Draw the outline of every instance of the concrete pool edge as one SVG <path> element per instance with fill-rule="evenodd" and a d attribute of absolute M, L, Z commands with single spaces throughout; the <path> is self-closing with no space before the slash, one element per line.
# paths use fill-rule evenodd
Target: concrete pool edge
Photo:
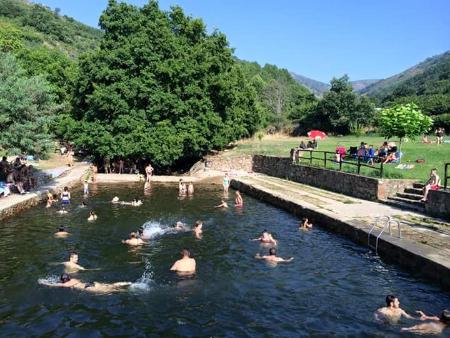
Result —
<path fill-rule="evenodd" d="M 417 243 L 404 239 L 400 239 L 384 233 L 380 238 L 378 245 L 378 253 L 385 260 L 398 264 L 412 272 L 435 282 L 439 284 L 446 289 L 450 289 L 450 262 L 442 258 L 439 254 L 439 250 Z M 251 196 L 285 210 L 297 216 L 305 216 L 313 219 L 321 227 L 344 236 L 359 244 L 367 246 L 369 227 L 368 225 L 347 220 L 341 219 L 325 212 L 303 205 L 297 201 L 282 197 L 272 193 L 261 187 L 244 182 L 238 179 L 231 180 L 231 186 Z"/>

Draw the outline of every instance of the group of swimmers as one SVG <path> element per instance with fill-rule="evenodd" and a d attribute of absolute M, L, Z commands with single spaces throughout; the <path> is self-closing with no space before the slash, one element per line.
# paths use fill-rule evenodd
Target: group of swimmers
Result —
<path fill-rule="evenodd" d="M 427 322 L 408 327 L 401 328 L 401 331 L 406 332 L 410 332 L 418 334 L 438 334 L 442 333 L 444 329 L 450 326 L 450 310 L 443 310 L 439 316 L 429 316 L 421 311 L 416 311 L 420 317 L 414 317 L 408 314 L 407 312 L 400 308 L 400 303 L 398 298 L 393 295 L 388 295 L 386 298 L 386 306 L 378 309 L 375 313 L 375 320 L 390 323 L 396 323 L 403 317 L 410 319 L 414 319 Z"/>
<path fill-rule="evenodd" d="M 182 180 L 184 179 L 180 179 L 179 182 L 179 196 L 193 196 L 194 192 L 194 186 L 192 181 L 187 183 Z"/>

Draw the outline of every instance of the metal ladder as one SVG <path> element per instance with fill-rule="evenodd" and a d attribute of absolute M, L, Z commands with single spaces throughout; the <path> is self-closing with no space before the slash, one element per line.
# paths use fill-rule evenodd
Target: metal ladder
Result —
<path fill-rule="evenodd" d="M 392 237 L 392 229 L 391 225 L 396 223 L 397 227 L 397 237 L 401 239 L 401 231 L 400 222 L 396 220 L 392 220 L 390 216 L 383 216 L 375 218 L 375 221 L 368 234 L 368 247 L 374 249 L 376 254 L 378 254 L 378 243 L 379 239 L 384 232 L 385 232 L 386 228 L 388 228 L 389 233 Z M 376 237 L 375 246 L 372 246 L 370 242 L 370 238 L 373 232 L 377 226 L 381 221 L 383 225 L 383 226 L 380 232 Z"/>

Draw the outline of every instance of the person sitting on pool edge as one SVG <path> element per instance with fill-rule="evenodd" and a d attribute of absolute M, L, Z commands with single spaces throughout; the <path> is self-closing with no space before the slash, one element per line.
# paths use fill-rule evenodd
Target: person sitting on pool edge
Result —
<path fill-rule="evenodd" d="M 396 296 L 392 295 L 386 295 L 386 306 L 381 308 L 377 309 L 375 313 L 375 319 L 382 321 L 386 321 L 390 323 L 397 323 L 402 316 L 409 319 L 415 319 L 413 317 L 400 308 L 400 304 L 399 300 Z"/>
<path fill-rule="evenodd" d="M 277 264 L 275 263 L 291 262 L 294 258 L 295 257 L 291 257 L 287 259 L 282 258 L 277 256 L 276 253 L 276 249 L 274 248 L 270 248 L 269 251 L 269 255 L 265 255 L 261 256 L 258 252 L 255 256 L 256 259 L 263 259 L 270 263 Z"/>
<path fill-rule="evenodd" d="M 440 317 L 434 316 L 429 316 L 425 315 L 422 311 L 416 311 L 421 315 L 420 320 L 431 320 L 428 322 L 412 326 L 413 327 L 402 328 L 401 331 L 406 332 L 411 332 L 417 334 L 439 334 L 443 332 L 443 330 L 450 326 L 450 310 L 443 310 Z"/>
<path fill-rule="evenodd" d="M 66 237 L 70 235 L 70 233 L 66 231 L 64 226 L 60 226 L 58 230 L 54 235 L 56 237 L 62 238 Z"/>
<path fill-rule="evenodd" d="M 196 263 L 195 259 L 190 257 L 190 253 L 188 249 L 183 249 L 181 252 L 182 258 L 178 260 L 174 263 L 170 269 L 171 271 L 175 271 L 179 273 L 186 274 L 191 274 L 195 273 L 196 269 Z"/>
<path fill-rule="evenodd" d="M 137 236 L 135 232 L 131 232 L 133 233 L 130 233 L 130 238 L 126 240 L 122 240 L 123 245 L 124 244 L 127 244 L 131 246 L 139 246 L 145 244 L 145 243 L 141 238 L 137 238 Z"/>
<path fill-rule="evenodd" d="M 202 229 L 203 225 L 203 222 L 199 220 L 197 220 L 194 225 L 193 227 L 193 231 L 195 236 L 197 239 L 201 239 L 202 237 L 202 233 L 203 233 Z"/>
<path fill-rule="evenodd" d="M 265 229 L 264 229 L 260 237 L 253 239 L 253 241 L 259 241 L 262 243 L 277 245 L 277 241 L 273 238 L 272 234 L 270 233 Z"/>
<path fill-rule="evenodd" d="M 214 207 L 217 208 L 228 208 L 228 205 L 222 198 L 221 202 L 222 203 Z"/>
<path fill-rule="evenodd" d="M 44 281 L 39 281 L 39 283 L 46 286 L 55 287 L 61 287 L 72 288 L 85 291 L 96 293 L 106 293 L 119 292 L 124 291 L 126 287 L 128 287 L 133 283 L 127 282 L 118 282 L 110 284 L 105 283 L 91 282 L 84 282 L 77 279 L 71 278 L 67 273 L 63 273 L 57 283 L 52 283 Z"/>
<path fill-rule="evenodd" d="M 305 218 L 302 218 L 301 223 L 300 221 L 299 228 L 302 229 L 307 230 L 312 228 L 313 226 L 313 224 L 311 223 L 309 223 L 309 221 L 307 217 L 303 217 Z"/>

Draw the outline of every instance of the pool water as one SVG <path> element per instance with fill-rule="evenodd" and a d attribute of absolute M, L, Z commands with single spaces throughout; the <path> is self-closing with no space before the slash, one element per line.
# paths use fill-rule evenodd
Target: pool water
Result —
<path fill-rule="evenodd" d="M 156 184 L 145 194 L 141 185 L 92 185 L 87 209 L 80 209 L 81 190 L 72 191 L 73 201 L 66 215 L 57 214 L 57 208 L 46 209 L 43 204 L 0 223 L 0 336 L 67 336 L 99 337 L 103 336 L 168 337 L 297 337 L 301 336 L 406 337 L 400 331 L 400 327 L 414 325 L 414 321 L 403 320 L 399 325 L 387 325 L 374 322 L 373 312 L 384 303 L 385 295 L 392 293 L 399 297 L 403 308 L 411 313 L 419 309 L 434 315 L 450 305 L 450 295 L 436 286 L 416 278 L 394 266 L 384 263 L 365 248 L 317 227 L 307 232 L 297 230 L 298 218 L 245 195 L 245 208 L 214 209 L 224 195 L 220 186 L 197 186 L 194 198 L 177 198 L 177 186 Z M 62 272 L 62 266 L 55 263 L 66 261 L 71 250 L 79 252 L 79 265 L 100 270 L 82 271 L 72 276 L 85 281 L 113 282 L 129 281 L 134 283 L 127 292 L 102 295 L 63 288 L 51 288 L 39 284 L 38 279 L 53 280 Z M 256 253 L 266 253 L 269 249 L 252 240 L 264 229 L 270 230 L 279 241 L 278 252 L 281 257 L 295 257 L 294 261 L 274 267 L 254 258 Z M 189 248 L 197 261 L 197 273 L 192 277 L 180 277 L 169 270 L 182 248 Z M 142 225 L 152 237 L 148 245 L 138 249 L 121 244 L 121 240 Z M 201 240 L 195 238 L 191 232 L 173 233 L 167 228 L 179 220 L 191 225 L 198 219 L 204 220 L 204 234 Z M 143 199 L 144 205 L 140 207 L 113 205 L 109 202 L 116 194 L 122 200 Z M 53 234 L 61 224 L 67 225 L 71 236 L 65 239 L 54 238 Z M 92 207 L 100 218 L 91 224 L 86 220 Z M 234 194 L 230 190 L 228 201 L 231 207 Z"/>

